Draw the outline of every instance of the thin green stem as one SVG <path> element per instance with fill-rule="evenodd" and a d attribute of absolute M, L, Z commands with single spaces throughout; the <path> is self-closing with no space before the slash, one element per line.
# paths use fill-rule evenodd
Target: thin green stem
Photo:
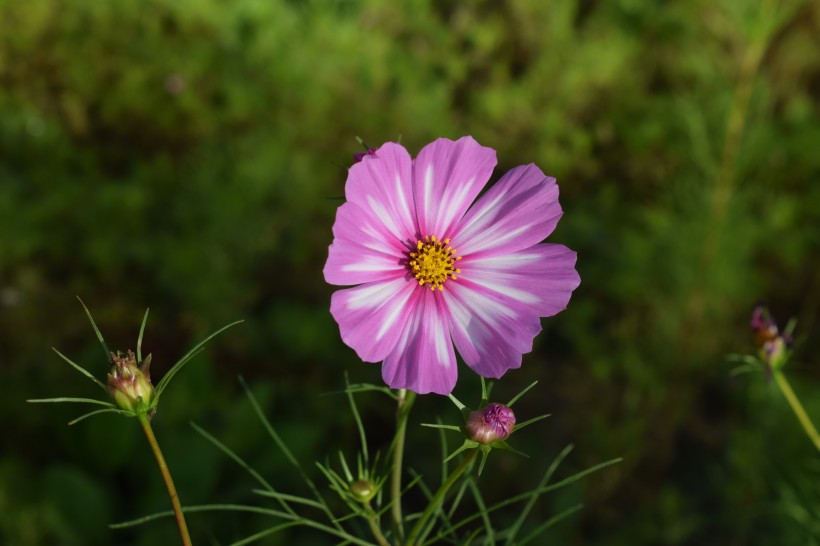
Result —
<path fill-rule="evenodd" d="M 370 502 L 369 501 L 365 503 L 365 507 L 367 510 L 367 520 L 374 537 L 380 546 L 391 546 L 383 534 L 378 523 L 377 516 L 372 509 Z"/>
<path fill-rule="evenodd" d="M 187 526 L 177 492 L 172 479 L 171 475 L 149 421 L 147 415 L 142 415 L 138 418 L 157 461 L 159 467 L 167 488 L 175 517 L 179 530 L 183 546 L 192 546 L 190 537 Z"/>
<path fill-rule="evenodd" d="M 413 546 L 422 530 L 429 519 L 436 511 L 443 500 L 445 495 L 461 476 L 471 465 L 475 458 L 479 450 L 473 449 L 440 487 L 430 501 L 427 507 L 420 518 L 411 531 L 406 542 L 406 546 Z"/>
<path fill-rule="evenodd" d="M 814 444 L 816 448 L 820 451 L 820 435 L 814 426 L 799 400 L 781 371 L 775 370 L 773 375 L 781 391 L 790 405 L 808 436 Z"/>
<path fill-rule="evenodd" d="M 396 539 L 400 544 L 404 534 L 401 503 L 401 486 L 403 459 L 407 420 L 415 397 L 414 392 L 401 389 L 398 393 L 397 420 L 397 427 L 393 453 L 393 461 L 391 481 L 392 517 Z"/>

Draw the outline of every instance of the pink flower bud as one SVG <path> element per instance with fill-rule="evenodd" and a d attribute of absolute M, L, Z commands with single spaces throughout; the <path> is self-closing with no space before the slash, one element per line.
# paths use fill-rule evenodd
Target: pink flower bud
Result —
<path fill-rule="evenodd" d="M 511 434 L 516 422 L 515 416 L 512 410 L 508 407 L 504 405 L 496 403 L 491 403 L 481 409 L 472 412 L 467 421 L 466 427 L 471 439 L 481 444 L 489 444 L 497 441 L 504 440 Z"/>
<path fill-rule="evenodd" d="M 371 156 L 375 156 L 377 149 L 375 148 L 369 148 L 366 152 L 362 152 L 354 154 L 354 163 L 356 163 L 361 162 L 364 158 L 365 157 L 369 155 Z"/>
<path fill-rule="evenodd" d="M 141 367 L 137 365 L 135 354 L 129 350 L 126 354 L 118 353 L 110 355 L 114 367 L 108 375 L 108 386 L 111 394 L 118 406 L 122 409 L 138 413 L 147 413 L 151 410 L 155 395 L 154 387 L 151 382 L 149 373 L 150 355 L 146 358 Z"/>

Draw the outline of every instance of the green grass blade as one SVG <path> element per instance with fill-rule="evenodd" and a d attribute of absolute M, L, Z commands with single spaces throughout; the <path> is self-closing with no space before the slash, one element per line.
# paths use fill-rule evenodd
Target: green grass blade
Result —
<path fill-rule="evenodd" d="M 575 482 L 586 476 L 604 468 L 621 462 L 623 458 L 616 458 L 599 464 L 577 473 L 554 484 L 540 488 L 536 488 L 527 492 L 514 496 L 490 506 L 487 510 L 488 513 L 493 512 L 531 497 L 533 494 L 540 495 L 558 489 Z M 479 514 L 473 514 L 454 524 L 453 528 L 458 529 L 482 516 Z M 432 544 L 442 538 L 444 538 L 441 533 L 429 541 L 424 543 L 424 545 Z"/>
<path fill-rule="evenodd" d="M 348 483 L 352 483 L 354 480 L 352 473 L 350 471 L 345 459 L 344 455 L 341 450 L 338 453 L 342 469 L 346 478 Z"/>
<path fill-rule="evenodd" d="M 444 511 L 443 507 L 444 503 L 442 501 L 436 511 L 428 526 L 429 527 L 434 527 L 440 518 L 441 524 L 445 529 L 452 529 L 452 523 L 450 519 L 450 515 Z M 421 475 L 411 468 L 409 470 L 412 476 L 419 479 L 419 487 L 428 503 L 432 501 L 434 495 L 429 489 L 422 479 L 422 475 Z M 423 531 L 418 538 L 418 542 L 422 542 L 425 535 Z"/>
<path fill-rule="evenodd" d="M 369 392 L 376 391 L 385 394 L 394 400 L 398 400 L 398 396 L 390 389 L 386 387 L 369 384 L 351 384 L 343 391 L 331 391 L 323 394 L 323 396 L 333 395 L 342 392 L 349 392 L 353 393 L 364 392 Z"/>
<path fill-rule="evenodd" d="M 106 386 L 83 367 L 75 363 L 70 359 L 52 346 L 52 350 L 60 357 L 70 365 L 84 375 L 90 379 L 106 392 L 109 392 Z"/>
<path fill-rule="evenodd" d="M 181 369 L 183 365 L 197 356 L 204 351 L 204 347 L 199 347 L 196 351 L 189 355 L 186 355 L 185 360 L 180 360 L 164 375 L 162 379 L 156 387 L 157 397 L 159 397 L 160 393 L 164 390 L 173 378 Z"/>
<path fill-rule="evenodd" d="M 545 414 L 540 416 L 530 419 L 522 423 L 520 423 L 514 426 L 513 431 L 517 431 L 529 425 L 547 418 L 551 416 L 551 414 Z"/>
<path fill-rule="evenodd" d="M 448 398 L 455 404 L 459 411 L 463 412 L 466 408 L 466 406 L 462 403 L 454 396 L 452 394 L 448 394 Z"/>
<path fill-rule="evenodd" d="M 490 520 L 489 515 L 486 510 L 486 505 L 482 495 L 474 479 L 469 477 L 468 482 L 479 512 L 482 516 L 482 518 L 487 537 L 484 544 L 495 545 L 495 533 Z"/>
<path fill-rule="evenodd" d="M 441 484 L 444 484 L 446 482 L 448 475 L 448 465 L 444 460 L 446 457 L 449 450 L 449 446 L 446 437 L 441 427 L 438 432 L 441 449 L 440 455 L 442 460 L 441 467 Z M 441 420 L 437 417 L 437 425 L 443 427 Z"/>
<path fill-rule="evenodd" d="M 509 534 L 505 546 L 512 546 L 515 538 L 522 525 L 538 498 L 539 494 L 532 494 L 516 521 L 507 531 Z M 536 489 L 543 488 L 550 480 L 559 466 L 568 455 L 573 450 L 574 446 L 570 444 L 563 449 L 550 465 L 544 474 Z"/>
<path fill-rule="evenodd" d="M 369 457 L 367 444 L 365 430 L 352 393 L 349 389 L 350 386 L 347 371 L 344 375 L 345 383 L 345 389 L 351 409 L 359 433 L 365 467 L 369 465 Z"/>
<path fill-rule="evenodd" d="M 171 368 L 157 385 L 157 396 L 160 397 L 171 378 L 190 360 L 200 351 L 207 342 L 226 330 L 240 323 L 244 322 L 244 320 L 238 320 L 227 325 L 214 332 L 199 342 L 192 348 L 175 364 Z"/>
<path fill-rule="evenodd" d="M 265 415 L 261 407 L 243 377 L 239 376 L 239 381 L 255 413 L 270 437 L 292 465 L 294 466 L 308 487 L 313 493 L 318 502 L 324 505 L 326 515 L 330 521 L 335 521 L 335 517 L 326 501 L 317 488 L 314 483 L 309 477 L 302 466 L 289 449 Z"/>
<path fill-rule="evenodd" d="M 131 417 L 135 415 L 133 413 L 122 410 L 116 409 L 112 407 L 93 411 L 80 416 L 81 417 L 76 418 L 68 423 L 69 426 L 76 424 L 92 416 L 104 413 L 108 413 L 112 412 L 122 414 Z"/>
<path fill-rule="evenodd" d="M 465 479 L 461 484 L 451 504 L 450 509 L 448 513 L 448 517 L 451 521 L 463 498 L 467 488 L 467 483 Z"/>
<path fill-rule="evenodd" d="M 89 310 L 85 304 L 79 296 L 77 296 L 78 301 L 80 302 L 90 322 L 95 333 L 105 352 L 106 360 L 109 361 L 111 357 L 111 353 Z"/>
<path fill-rule="evenodd" d="M 312 507 L 322 509 L 325 507 L 320 503 L 308 498 L 267 490 L 259 490 L 257 489 L 252 492 L 261 496 L 276 498 L 281 499 L 287 502 L 292 502 L 297 504 L 301 504 Z"/>
<path fill-rule="evenodd" d="M 274 534 L 286 528 L 297 526 L 302 524 L 301 520 L 300 521 L 287 522 L 270 528 L 256 533 L 253 535 L 232 543 L 230 546 L 243 546 L 254 542 L 263 538 Z"/>
<path fill-rule="evenodd" d="M 105 406 L 113 409 L 114 405 L 108 402 L 95 399 L 87 398 L 61 397 L 56 398 L 40 399 L 28 399 L 27 402 L 32 403 L 87 403 Z"/>
<path fill-rule="evenodd" d="M 137 360 L 140 364 L 143 362 L 141 350 L 144 332 L 150 308 L 147 308 L 142 321 L 138 336 L 137 344 L 136 349 L 137 356 Z"/>
<path fill-rule="evenodd" d="M 538 381 L 536 380 L 526 387 L 515 396 L 506 404 L 508 407 L 512 407 L 514 403 L 518 401 L 521 397 L 534 387 L 537 385 Z"/>
<path fill-rule="evenodd" d="M 429 428 L 434 428 L 438 429 L 451 430 L 458 432 L 462 432 L 460 427 L 453 425 L 446 425 L 439 423 L 436 424 L 432 423 L 421 423 L 421 426 Z"/>
<path fill-rule="evenodd" d="M 274 487 L 266 480 L 254 469 L 250 465 L 224 444 L 199 426 L 192 422 L 191 425 L 198 433 L 233 460 L 269 491 L 277 493 Z M 296 515 L 292 508 L 284 500 L 277 499 L 284 510 L 288 513 L 294 516 Z"/>
<path fill-rule="evenodd" d="M 557 523 L 575 513 L 579 511 L 583 508 L 583 504 L 579 504 L 563 511 L 545 522 L 539 526 L 531 533 L 517 544 L 519 546 L 523 546 L 531 541 L 547 529 Z"/>
<path fill-rule="evenodd" d="M 234 511 L 247 512 L 273 516 L 292 520 L 294 516 L 275 510 L 252 506 L 231 504 L 210 504 L 208 505 L 199 505 L 183 507 L 183 512 L 187 514 L 192 513 L 216 511 Z M 108 527 L 112 529 L 121 529 L 140 525 L 158 519 L 175 516 L 173 510 L 166 510 L 123 522 L 111 524 Z"/>

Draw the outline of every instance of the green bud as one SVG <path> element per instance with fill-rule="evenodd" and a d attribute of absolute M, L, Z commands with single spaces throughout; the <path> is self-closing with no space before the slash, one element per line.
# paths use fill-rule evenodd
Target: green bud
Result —
<path fill-rule="evenodd" d="M 155 391 L 150 379 L 149 369 L 151 358 L 150 354 L 139 366 L 133 353 L 130 349 L 127 353 L 111 353 L 111 360 L 113 366 L 108 376 L 108 384 L 109 390 L 116 403 L 121 409 L 138 414 L 147 414 L 152 410 L 155 402 Z"/>
<path fill-rule="evenodd" d="M 378 487 L 369 480 L 363 479 L 354 482 L 350 484 L 349 488 L 351 496 L 358 502 L 365 503 L 371 500 L 375 496 L 378 491 Z"/>

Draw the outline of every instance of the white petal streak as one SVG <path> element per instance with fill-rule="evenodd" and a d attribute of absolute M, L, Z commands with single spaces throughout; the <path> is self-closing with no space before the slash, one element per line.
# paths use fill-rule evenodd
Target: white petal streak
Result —
<path fill-rule="evenodd" d="M 424 200 L 425 209 L 428 213 L 432 211 L 431 196 L 432 192 L 433 178 L 433 166 L 434 165 L 430 164 L 425 172 L 424 179 Z M 422 234 L 422 236 L 428 235 L 430 234 Z"/>
<path fill-rule="evenodd" d="M 356 292 L 347 300 L 347 308 L 351 310 L 356 310 L 361 308 L 378 306 L 400 290 L 408 281 L 400 277 L 389 283 L 372 283 L 372 286 L 364 285 L 360 286 Z"/>

